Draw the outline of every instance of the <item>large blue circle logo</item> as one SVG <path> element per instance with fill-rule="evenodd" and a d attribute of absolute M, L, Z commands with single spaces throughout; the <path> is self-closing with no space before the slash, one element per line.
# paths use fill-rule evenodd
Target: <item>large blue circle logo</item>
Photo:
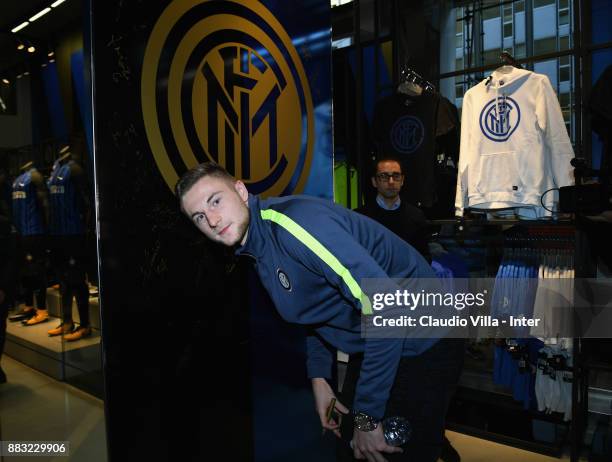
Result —
<path fill-rule="evenodd" d="M 494 98 L 483 107 L 480 116 L 480 128 L 485 137 L 495 142 L 502 142 L 507 141 L 519 125 L 521 117 L 520 108 L 514 99 L 506 96 L 502 96 Z"/>
<path fill-rule="evenodd" d="M 425 132 L 423 124 L 419 118 L 412 116 L 403 116 L 395 122 L 391 129 L 390 136 L 392 147 L 398 152 L 404 154 L 410 154 L 419 149 L 423 142 L 425 134 Z"/>

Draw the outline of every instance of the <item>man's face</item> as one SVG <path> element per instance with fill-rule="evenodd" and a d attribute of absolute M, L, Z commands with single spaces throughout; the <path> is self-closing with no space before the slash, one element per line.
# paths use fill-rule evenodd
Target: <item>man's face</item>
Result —
<path fill-rule="evenodd" d="M 206 176 L 199 180 L 183 195 L 182 204 L 185 213 L 202 233 L 206 235 L 210 240 L 227 246 L 242 245 L 246 240 L 249 222 L 249 212 L 247 204 L 248 198 L 248 192 L 245 185 L 240 181 L 233 182 L 228 180 L 212 176 Z"/>
<path fill-rule="evenodd" d="M 373 185 L 381 196 L 387 199 L 394 199 L 398 196 L 403 185 L 404 177 L 402 174 L 401 167 L 399 163 L 395 161 L 382 161 L 377 164 L 377 169 L 376 176 L 372 180 Z"/>

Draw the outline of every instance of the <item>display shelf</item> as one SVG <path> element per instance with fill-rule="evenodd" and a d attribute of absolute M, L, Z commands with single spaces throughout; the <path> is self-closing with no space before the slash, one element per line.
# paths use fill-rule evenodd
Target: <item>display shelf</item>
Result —
<path fill-rule="evenodd" d="M 7 322 L 5 353 L 17 360 L 58 380 L 65 380 L 67 366 L 75 371 L 90 372 L 100 369 L 100 333 L 98 329 L 92 328 L 92 335 L 73 342 L 65 342 L 61 336 L 50 337 L 46 332 L 57 326 L 60 322 L 59 318 L 50 317 L 49 321 L 31 326 L 25 326 L 20 322 Z"/>

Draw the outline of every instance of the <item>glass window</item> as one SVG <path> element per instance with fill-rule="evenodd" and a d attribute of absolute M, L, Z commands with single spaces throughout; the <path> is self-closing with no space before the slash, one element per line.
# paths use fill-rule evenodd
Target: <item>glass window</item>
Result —
<path fill-rule="evenodd" d="M 456 28 L 455 32 L 458 34 L 462 34 L 463 32 L 463 28 L 464 22 L 462 21 L 456 21 Z M 458 17 L 462 17 L 458 12 Z"/>
<path fill-rule="evenodd" d="M 512 23 L 505 23 L 504 26 L 504 37 L 512 37 L 513 33 L 513 27 Z"/>
<path fill-rule="evenodd" d="M 455 97 L 458 98 L 462 98 L 464 94 L 464 91 L 463 84 L 460 84 L 455 86 Z"/>
<path fill-rule="evenodd" d="M 500 10 L 499 6 L 493 6 L 495 7 L 486 8 L 482 10 L 482 19 L 485 20 L 496 18 L 500 17 Z"/>
<path fill-rule="evenodd" d="M 559 102 L 561 107 L 564 108 L 568 108 L 570 105 L 570 94 L 568 93 L 561 93 L 559 96 Z"/>
<path fill-rule="evenodd" d="M 482 53 L 483 63 L 485 65 L 498 63 L 500 60 L 500 56 L 501 50 L 497 49 L 496 50 L 492 50 L 488 51 Z"/>
<path fill-rule="evenodd" d="M 569 0 L 559 0 L 559 9 L 564 9 L 569 8 Z"/>
<path fill-rule="evenodd" d="M 535 55 L 548 53 L 556 51 L 556 37 L 547 38 L 536 40 L 534 40 L 533 47 L 533 52 Z"/>
<path fill-rule="evenodd" d="M 564 10 L 559 12 L 559 25 L 565 25 L 569 24 L 569 10 Z"/>
<path fill-rule="evenodd" d="M 514 12 L 516 13 L 524 11 L 525 7 L 524 5 L 524 1 L 516 1 L 514 4 Z"/>
<path fill-rule="evenodd" d="M 509 6 L 504 6 L 503 13 L 504 22 L 513 20 L 512 19 L 513 14 L 512 10 L 512 6 L 511 5 Z"/>
<path fill-rule="evenodd" d="M 570 67 L 568 66 L 566 67 L 561 67 L 559 70 L 559 78 L 561 82 L 570 80 Z"/>
<path fill-rule="evenodd" d="M 536 8 L 548 5 L 555 4 L 555 0 L 534 0 L 533 4 L 534 8 Z"/>
<path fill-rule="evenodd" d="M 559 37 L 559 49 L 560 51 L 569 49 L 570 47 L 570 40 L 569 36 L 561 36 L 563 37 Z"/>
<path fill-rule="evenodd" d="M 515 52 L 514 56 L 518 58 L 522 58 L 526 57 L 526 46 L 523 42 L 522 44 L 517 44 L 515 47 Z"/>

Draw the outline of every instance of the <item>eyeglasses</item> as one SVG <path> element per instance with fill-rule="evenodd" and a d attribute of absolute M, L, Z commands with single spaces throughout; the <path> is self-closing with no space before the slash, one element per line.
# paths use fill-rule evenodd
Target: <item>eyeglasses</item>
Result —
<path fill-rule="evenodd" d="M 384 182 L 388 182 L 392 177 L 394 181 L 401 181 L 404 175 L 398 172 L 388 173 L 386 172 L 376 173 L 376 178 L 380 181 Z"/>

